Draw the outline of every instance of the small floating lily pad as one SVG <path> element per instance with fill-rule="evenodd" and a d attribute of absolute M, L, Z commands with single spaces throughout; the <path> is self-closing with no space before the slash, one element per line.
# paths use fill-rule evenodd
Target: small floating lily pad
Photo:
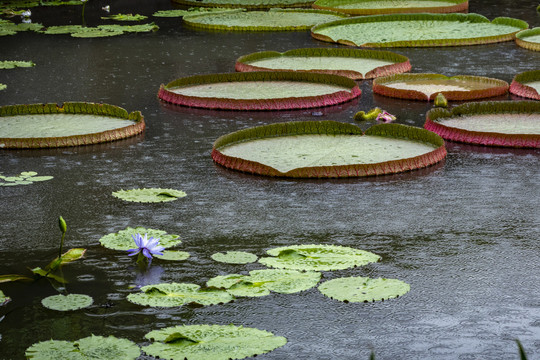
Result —
<path fill-rule="evenodd" d="M 355 81 L 336 75 L 295 72 L 246 72 L 244 73 L 233 73 L 192 76 L 175 80 L 166 85 L 161 85 L 158 95 L 164 101 L 184 106 L 231 110 L 278 110 L 308 108 L 333 105 L 347 101 L 359 96 L 361 92 Z"/>
<path fill-rule="evenodd" d="M 308 30 L 314 25 L 331 21 L 346 17 L 345 15 L 329 11 L 320 10 L 298 9 L 270 9 L 270 11 L 245 11 L 239 10 L 235 11 L 203 13 L 194 15 L 184 16 L 183 21 L 190 26 L 201 29 L 210 30 L 233 31 L 297 31 Z"/>
<path fill-rule="evenodd" d="M 0 69 L 11 69 L 19 67 L 31 67 L 36 66 L 34 65 L 36 64 L 31 61 L 0 61 Z"/>
<path fill-rule="evenodd" d="M 165 250 L 167 251 L 163 251 L 163 255 L 154 255 L 154 257 L 159 259 L 161 260 L 176 261 L 180 261 L 188 259 L 189 257 L 190 256 L 188 252 L 172 250 Z"/>
<path fill-rule="evenodd" d="M 247 252 L 239 251 L 228 251 L 224 253 L 216 253 L 210 256 L 212 259 L 219 262 L 234 264 L 245 264 L 252 263 L 256 261 L 258 257 L 255 255 Z"/>
<path fill-rule="evenodd" d="M 252 10 L 257 9 L 284 8 L 311 7 L 313 1 L 305 0 L 173 0 L 173 1 L 184 5 L 200 7 L 200 6 L 209 7 L 239 8 L 244 8 Z"/>
<path fill-rule="evenodd" d="M 398 297 L 403 295 L 410 291 L 410 285 L 400 280 L 380 278 L 374 279 L 366 277 L 347 277 L 330 280 L 323 283 L 318 287 L 319 291 L 326 296 L 336 300 L 347 302 L 367 302 L 382 301 Z"/>
<path fill-rule="evenodd" d="M 8 21 L 0 21 L 0 36 L 13 35 L 18 32 L 25 31 L 38 31 L 43 28 L 43 25 L 38 23 L 20 23 L 16 24 L 12 22 Z"/>
<path fill-rule="evenodd" d="M 214 277 L 207 282 L 207 286 L 212 287 L 225 289 L 231 294 L 236 297 L 249 297 L 266 296 L 272 291 L 277 293 L 290 294 L 307 290 L 314 287 L 320 281 L 321 273 L 310 271 L 305 272 L 293 270 L 273 269 L 267 269 L 265 270 L 254 270 L 249 272 L 249 276 L 245 275 L 234 274 Z"/>
<path fill-rule="evenodd" d="M 477 102 L 469 103 L 455 107 L 450 110 L 439 108 L 432 109 L 426 115 L 425 128 L 438 134 L 445 139 L 454 141 L 491 146 L 521 147 L 530 148 L 540 148 L 540 101 L 500 101 L 498 102 Z"/>
<path fill-rule="evenodd" d="M 313 8 L 335 11 L 355 16 L 362 15 L 386 14 L 397 13 L 445 13 L 462 12 L 468 10 L 468 0 L 400 0 L 397 2 L 393 0 L 318 0 L 313 3 Z"/>
<path fill-rule="evenodd" d="M 438 93 L 442 93 L 447 100 L 468 100 L 503 95 L 507 93 L 509 86 L 507 82 L 492 78 L 477 76 L 466 76 L 462 75 L 449 77 L 441 74 L 431 74 L 416 73 L 412 74 L 397 74 L 378 78 L 373 81 L 373 92 L 381 95 L 406 99 L 425 100 L 434 100 Z"/>
<path fill-rule="evenodd" d="M 40 360 L 63 359 L 83 360 L 83 359 L 106 360 L 114 359 L 117 360 L 134 360 L 140 356 L 140 349 L 136 344 L 129 340 L 110 336 L 106 337 L 93 335 L 73 342 L 68 341 L 52 340 L 44 341 L 34 344 L 26 349 L 25 355 L 27 359 Z"/>
<path fill-rule="evenodd" d="M 521 31 L 516 34 L 516 43 L 521 47 L 531 50 L 536 51 L 540 51 L 540 26 L 535 28 L 529 29 Z"/>
<path fill-rule="evenodd" d="M 419 128 L 396 124 L 380 124 L 370 127 L 365 133 L 355 125 L 331 121 L 308 121 L 271 124 L 242 130 L 222 136 L 215 141 L 212 152 L 212 157 L 215 162 L 230 169 L 267 176 L 294 177 L 355 177 L 388 174 L 417 169 L 435 164 L 446 156 L 443 139 L 430 132 L 422 132 Z"/>
<path fill-rule="evenodd" d="M 53 179 L 53 176 L 37 176 L 38 172 L 29 171 L 31 172 L 22 172 L 17 176 L 6 176 L 0 175 L 0 186 L 9 186 L 24 185 L 28 185 L 37 182 L 45 181 Z"/>
<path fill-rule="evenodd" d="M 11 301 L 11 298 L 7 296 L 0 290 L 0 306 L 6 305 L 7 303 Z"/>
<path fill-rule="evenodd" d="M 534 70 L 532 71 L 528 71 L 518 74 L 514 77 L 510 86 L 510 93 L 520 96 L 530 98 L 537 100 L 540 100 L 540 70 Z"/>
<path fill-rule="evenodd" d="M 190 8 L 186 10 L 178 9 L 158 11 L 152 15 L 155 17 L 182 17 L 188 15 L 192 15 L 200 13 L 212 12 L 219 11 L 230 11 L 235 9 L 225 8 L 206 8 L 199 7 L 195 8 Z"/>
<path fill-rule="evenodd" d="M 0 91 L 3 90 L 5 90 L 7 87 L 7 85 L 0 83 Z"/>
<path fill-rule="evenodd" d="M 78 25 L 73 25 L 51 26 L 40 32 L 47 34 L 71 34 L 72 37 L 83 38 L 92 38 L 116 36 L 131 32 L 150 32 L 158 30 L 160 28 L 152 22 L 148 24 L 132 25 L 100 25 L 96 27 L 85 27 Z"/>
<path fill-rule="evenodd" d="M 137 234 L 147 234 L 148 237 L 159 238 L 159 244 L 165 248 L 168 248 L 180 244 L 181 240 L 178 235 L 172 234 L 167 234 L 166 231 L 141 227 L 132 228 L 128 226 L 127 228 L 116 233 L 111 233 L 102 237 L 99 241 L 102 246 L 110 249 L 126 251 L 130 249 L 136 248 L 134 241 L 135 240 L 131 237 Z"/>
<path fill-rule="evenodd" d="M 312 36 L 319 40 L 339 43 L 352 46 L 375 47 L 412 47 L 469 45 L 493 43 L 513 40 L 517 32 L 528 28 L 528 24 L 521 20 L 504 17 L 497 18 L 492 21 L 479 14 L 399 14 L 362 16 L 330 22 L 315 26 L 311 30 Z"/>
<path fill-rule="evenodd" d="M 138 14 L 122 14 L 118 13 L 120 14 L 115 14 L 107 16 L 101 17 L 101 19 L 106 19 L 118 21 L 139 21 L 147 19 L 147 16 L 142 15 Z"/>
<path fill-rule="evenodd" d="M 408 58 L 392 52 L 384 51 L 336 48 L 307 48 L 305 49 L 295 49 L 282 53 L 271 51 L 258 52 L 240 57 L 236 62 L 236 71 L 299 71 L 325 73 L 344 76 L 354 79 L 367 79 L 409 71 L 411 66 Z"/>
<path fill-rule="evenodd" d="M 228 325 L 184 325 L 182 326 L 170 327 L 152 331 L 145 335 L 147 339 L 155 341 L 151 345 L 141 348 L 145 353 L 156 358 L 167 359 L 220 360 L 241 359 L 267 353 L 286 344 L 287 340 L 283 337 L 275 335 L 267 331 L 240 326 Z"/>
<path fill-rule="evenodd" d="M 86 145 L 113 141 L 136 135 L 144 130 L 145 126 L 144 119 L 140 112 L 133 112 L 129 114 L 125 109 L 116 106 L 105 104 L 67 102 L 60 106 L 54 103 L 50 104 L 10 105 L 0 107 L 0 148 L 45 148 Z"/>
<path fill-rule="evenodd" d="M 60 311 L 67 311 L 76 310 L 88 307 L 93 304 L 93 298 L 87 295 L 81 294 L 70 294 L 66 295 L 61 294 L 57 295 L 51 296 L 45 298 L 41 301 L 43 306 L 50 309 Z"/>
<path fill-rule="evenodd" d="M 175 307 L 193 303 L 201 305 L 212 305 L 216 304 L 227 303 L 233 300 L 233 296 L 224 290 L 214 289 L 201 289 L 200 285 L 185 283 L 161 283 L 163 284 L 149 285 L 141 287 L 141 293 L 129 294 L 126 299 L 133 303 L 144 306 L 161 307 Z"/>
<path fill-rule="evenodd" d="M 266 251 L 270 257 L 263 257 L 259 259 L 259 262 L 267 266 L 283 269 L 287 269 L 321 271 L 340 270 L 359 266 L 363 266 L 380 260 L 380 256 L 370 252 L 353 248 L 335 245 L 293 245 L 291 246 L 279 247 Z"/>
<path fill-rule="evenodd" d="M 113 196 L 126 201 L 135 202 L 153 203 L 158 202 L 167 202 L 176 200 L 187 195 L 185 192 L 177 190 L 172 189 L 152 188 L 145 188 L 143 189 L 139 189 L 123 190 L 117 191 L 112 193 Z"/>

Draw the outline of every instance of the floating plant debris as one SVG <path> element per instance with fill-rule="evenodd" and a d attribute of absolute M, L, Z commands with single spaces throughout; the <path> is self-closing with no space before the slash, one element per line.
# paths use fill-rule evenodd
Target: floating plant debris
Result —
<path fill-rule="evenodd" d="M 93 298 L 87 295 L 81 294 L 70 294 L 66 295 L 61 294 L 57 295 L 51 296 L 45 298 L 41 301 L 43 306 L 50 309 L 60 311 L 69 311 L 76 310 L 88 307 L 93 304 Z"/>
<path fill-rule="evenodd" d="M 361 92 L 355 81 L 341 76 L 325 74 L 294 72 L 246 72 L 244 73 L 233 73 L 192 76 L 175 80 L 166 85 L 161 85 L 158 95 L 160 99 L 178 105 L 216 109 L 237 110 L 277 110 L 307 108 L 332 105 L 344 102 L 360 96 Z"/>
<path fill-rule="evenodd" d="M 260 175 L 288 177 L 352 177 L 389 174 L 421 168 L 437 163 L 446 156 L 443 140 L 434 133 L 413 127 L 397 124 L 380 124 L 372 126 L 364 133 L 355 125 L 331 121 L 308 121 L 271 124 L 242 130 L 222 136 L 215 141 L 212 152 L 212 157 L 218 164 L 231 169 Z"/>
<path fill-rule="evenodd" d="M 468 0 L 402 0 L 398 1 L 390 0 L 318 0 L 313 3 L 313 8 L 318 9 L 330 10 L 344 13 L 355 16 L 362 15 L 386 14 L 395 13 L 445 13 L 462 12 L 468 10 Z"/>
<path fill-rule="evenodd" d="M 147 16 L 136 14 L 114 14 L 107 16 L 101 17 L 101 19 L 105 19 L 119 21 L 141 21 L 147 19 Z"/>
<path fill-rule="evenodd" d="M 141 227 L 132 228 L 128 226 L 126 229 L 103 236 L 99 241 L 102 246 L 110 249 L 126 251 L 133 248 L 135 244 L 133 237 L 137 234 L 145 234 L 149 237 L 159 238 L 159 244 L 165 248 L 172 247 L 181 243 L 181 240 L 178 235 L 172 234 L 167 234 L 166 231 Z"/>
<path fill-rule="evenodd" d="M 0 69 L 11 69 L 19 67 L 31 67 L 36 66 L 34 65 L 36 64 L 31 61 L 0 61 Z"/>
<path fill-rule="evenodd" d="M 498 102 L 474 102 L 454 107 L 449 111 L 442 108 L 436 108 L 429 111 L 426 116 L 425 128 L 438 134 L 445 139 L 455 141 L 481 145 L 532 148 L 540 148 L 540 101 L 500 101 Z"/>
<path fill-rule="evenodd" d="M 297 31 L 308 30 L 314 25 L 327 22 L 346 17 L 346 15 L 324 10 L 298 9 L 271 9 L 268 11 L 245 11 L 238 9 L 237 11 L 217 12 L 202 13 L 183 17 L 184 22 L 193 27 L 208 30 L 237 31 Z"/>
<path fill-rule="evenodd" d="M 510 86 L 510 93 L 520 96 L 530 98 L 537 100 L 540 100 L 540 70 L 534 70 L 532 71 L 528 71 L 518 74 L 514 77 Z"/>
<path fill-rule="evenodd" d="M 255 255 L 247 252 L 241 251 L 228 251 L 224 253 L 216 253 L 210 256 L 213 260 L 224 263 L 237 264 L 245 264 L 252 263 L 256 261 L 258 257 Z"/>
<path fill-rule="evenodd" d="M 152 188 L 145 188 L 143 189 L 139 189 L 123 190 L 117 191 L 112 193 L 113 196 L 126 201 L 135 202 L 153 203 L 160 202 L 167 202 L 176 200 L 187 195 L 185 192 L 177 190 L 172 189 Z"/>
<path fill-rule="evenodd" d="M 536 28 L 524 30 L 517 33 L 515 42 L 520 46 L 527 49 L 535 51 L 540 51 L 540 27 L 536 27 Z"/>
<path fill-rule="evenodd" d="M 11 301 L 11 298 L 7 296 L 0 290 L 0 306 L 6 305 L 7 303 Z"/>
<path fill-rule="evenodd" d="M 139 111 L 128 114 L 126 110 L 116 106 L 105 104 L 67 102 L 60 106 L 54 103 L 50 104 L 10 105 L 0 107 L 0 148 L 46 148 L 85 145 L 113 141 L 136 135 L 144 130 L 145 126 L 144 119 Z"/>
<path fill-rule="evenodd" d="M 387 51 L 333 48 L 306 48 L 292 50 L 282 53 L 271 51 L 257 52 L 240 57 L 236 62 L 236 71 L 300 71 L 324 73 L 339 75 L 355 79 L 367 79 L 409 71 L 411 67 L 408 57 Z"/>
<path fill-rule="evenodd" d="M 184 5 L 200 7 L 200 6 L 211 7 L 238 8 L 244 8 L 252 10 L 257 9 L 285 8 L 306 7 L 311 7 L 313 1 L 303 0 L 173 0 L 173 1 Z"/>
<path fill-rule="evenodd" d="M 188 15 L 192 15 L 202 13 L 211 12 L 234 11 L 234 9 L 226 8 L 206 8 L 199 7 L 195 8 L 190 8 L 186 10 L 178 9 L 158 11 L 152 15 L 155 17 L 182 17 Z"/>
<path fill-rule="evenodd" d="M 127 295 L 127 300 L 133 303 L 144 306 L 161 307 L 175 307 L 193 303 L 201 305 L 210 305 L 226 303 L 234 300 L 233 296 L 224 290 L 214 289 L 201 289 L 200 285 L 185 283 L 162 283 L 159 284 L 143 286 L 140 293 L 135 293 Z"/>
<path fill-rule="evenodd" d="M 276 269 L 266 269 L 264 270 L 254 270 L 249 272 L 249 275 L 244 275 L 234 274 L 214 277 L 207 282 L 207 286 L 224 289 L 232 295 L 236 297 L 256 297 L 269 295 L 271 291 L 279 293 L 288 294 L 304 291 L 315 287 L 320 280 L 321 276 L 320 272 Z"/>
<path fill-rule="evenodd" d="M 378 47 L 412 47 L 469 45 L 493 43 L 513 40 L 517 32 L 528 28 L 528 24 L 521 20 L 503 17 L 497 18 L 491 21 L 480 14 L 400 14 L 363 16 L 335 21 L 315 26 L 311 30 L 312 36 L 318 40 L 343 44 L 353 46 Z"/>
<path fill-rule="evenodd" d="M 35 176 L 39 173 L 30 171 L 28 172 L 22 172 L 17 176 L 6 176 L 0 175 L 0 186 L 10 186 L 23 185 L 27 185 L 31 184 L 35 182 L 45 181 L 53 179 L 53 176 Z"/>
<path fill-rule="evenodd" d="M 324 295 L 333 299 L 345 302 L 368 302 L 381 301 L 399 297 L 410 291 L 410 285 L 402 281 L 395 279 L 390 279 L 380 278 L 374 279 L 366 277 L 347 277 L 345 278 L 339 278 L 327 281 L 319 285 L 318 289 Z"/>
<path fill-rule="evenodd" d="M 190 255 L 189 254 L 188 252 L 172 250 L 165 250 L 164 252 L 163 250 L 163 255 L 154 255 L 154 257 L 161 260 L 174 261 L 182 261 L 188 259 Z"/>
<path fill-rule="evenodd" d="M 229 325 L 185 325 L 181 326 L 170 327 L 152 331 L 145 335 L 147 339 L 155 341 L 141 349 L 148 355 L 163 359 L 196 359 L 218 360 L 241 359 L 267 353 L 286 344 L 287 340 L 283 337 L 274 335 L 270 332 L 248 327 Z"/>
<path fill-rule="evenodd" d="M 477 76 L 466 76 L 462 75 L 449 77 L 439 74 L 397 74 L 378 78 L 373 81 L 373 92 L 381 95 L 399 98 L 419 100 L 434 100 L 439 93 L 443 95 L 448 100 L 468 100 L 503 95 L 507 93 L 509 85 L 504 81 L 492 78 Z"/>
<path fill-rule="evenodd" d="M 289 269 L 307 271 L 325 271 L 346 269 L 369 264 L 380 260 L 380 256 L 370 252 L 353 248 L 335 245 L 290 245 L 292 246 L 279 247 L 266 251 L 270 257 L 263 257 L 259 259 L 259 262 L 267 266 L 283 269 Z"/>
<path fill-rule="evenodd" d="M 27 359 L 39 360 L 62 359 L 81 359 L 108 360 L 112 359 L 119 360 L 134 360 L 140 356 L 140 349 L 136 344 L 129 340 L 110 336 L 106 337 L 93 335 L 73 342 L 68 341 L 52 340 L 44 341 L 34 344 L 26 349 L 25 355 Z"/>

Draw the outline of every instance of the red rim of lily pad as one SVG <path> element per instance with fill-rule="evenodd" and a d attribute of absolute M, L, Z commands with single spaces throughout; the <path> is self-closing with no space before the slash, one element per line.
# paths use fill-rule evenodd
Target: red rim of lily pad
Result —
<path fill-rule="evenodd" d="M 249 128 L 231 133 L 220 137 L 214 143 L 211 156 L 215 162 L 227 168 L 248 173 L 266 176 L 300 178 L 328 178 L 359 177 L 391 174 L 423 168 L 433 165 L 447 157 L 443 139 L 435 133 L 420 128 L 398 124 L 382 124 L 374 125 L 364 132 L 357 125 L 332 121 L 299 121 L 273 124 Z M 227 146 L 235 143 L 266 138 L 293 135 L 309 135 L 307 134 L 326 135 L 368 135 L 404 139 L 433 145 L 434 150 L 415 157 L 406 158 L 376 163 L 361 163 L 348 165 L 300 167 L 286 172 L 282 172 L 270 166 L 258 162 L 230 156 L 224 154 L 219 150 Z"/>
<path fill-rule="evenodd" d="M 323 73 L 344 76 L 353 79 L 369 79 L 399 73 L 406 72 L 411 70 L 411 65 L 409 59 L 405 56 L 389 51 L 339 48 L 304 48 L 300 49 L 294 49 L 281 53 L 273 51 L 266 51 L 249 54 L 241 57 L 236 60 L 235 69 L 240 72 L 265 71 L 294 71 Z M 267 68 L 249 64 L 251 62 L 264 59 L 284 57 L 344 57 L 360 59 L 373 59 L 390 61 L 395 63 L 375 68 L 364 75 L 357 71 L 344 69 L 342 70 L 320 69 L 307 70 L 275 69 Z"/>
<path fill-rule="evenodd" d="M 370 0 L 318 0 L 313 3 L 312 8 L 319 9 L 330 10 L 345 13 L 353 16 L 382 14 L 401 13 L 450 13 L 467 11 L 469 6 L 468 0 L 434 0 L 441 2 L 441 6 L 417 7 L 400 7 L 397 1 L 396 6 L 388 8 L 363 8 L 359 7 L 355 8 L 344 8 L 339 6 L 343 4 L 348 4 L 375 3 L 378 1 Z M 451 6 L 447 4 L 452 3 Z"/>
<path fill-rule="evenodd" d="M 65 102 L 60 106 L 55 103 L 41 104 L 10 105 L 0 107 L 0 119 L 4 117 L 25 115 L 66 114 L 96 115 L 107 116 L 131 121 L 135 123 L 124 127 L 100 132 L 78 135 L 51 137 L 13 138 L 0 138 L 0 148 L 9 149 L 52 148 L 88 145 L 115 141 L 136 135 L 142 132 L 145 128 L 144 118 L 140 112 L 136 111 L 129 113 L 124 109 L 115 105 L 81 102 Z"/>
<path fill-rule="evenodd" d="M 418 100 L 424 100 L 433 101 L 436 97 L 438 93 L 442 93 L 447 100 L 460 101 L 499 96 L 507 93 L 509 87 L 508 83 L 502 80 L 492 78 L 477 76 L 461 75 L 449 77 L 441 74 L 397 74 L 378 78 L 373 81 L 373 92 L 381 95 L 398 98 Z M 412 89 L 401 89 L 392 87 L 391 84 L 399 82 L 430 81 L 428 80 L 439 81 L 451 81 L 455 80 L 457 84 L 466 82 L 486 87 L 481 89 L 438 91 L 428 95 L 420 91 Z"/>
<path fill-rule="evenodd" d="M 534 81 L 540 81 L 540 70 L 535 70 L 531 71 L 527 71 L 516 75 L 513 79 L 510 86 L 510 93 L 523 97 L 531 98 L 536 100 L 540 100 L 540 94 L 537 89 L 530 86 L 526 85 L 526 83 Z"/>
<path fill-rule="evenodd" d="M 345 77 L 327 74 L 296 72 L 265 72 L 248 72 L 199 75 L 178 79 L 160 87 L 158 97 L 164 101 L 178 105 L 202 108 L 228 110 L 278 110 L 312 108 L 334 105 L 348 101 L 361 95 L 361 91 L 355 81 Z M 321 84 L 329 84 L 343 87 L 349 89 L 316 96 L 301 96 L 280 98 L 260 99 L 238 99 L 223 97 L 201 97 L 184 95 L 173 92 L 175 88 L 217 83 L 244 82 L 255 82 L 260 82 L 263 87 L 265 81 L 284 81 L 284 86 L 291 81 L 297 82 Z"/>
<path fill-rule="evenodd" d="M 524 48 L 535 51 L 540 51 L 540 42 L 536 41 L 535 42 L 527 40 L 527 37 L 538 35 L 540 35 L 540 27 L 535 27 L 537 28 L 523 30 L 517 33 L 516 35 L 516 39 L 515 40 L 517 45 Z"/>
<path fill-rule="evenodd" d="M 540 117 L 540 102 L 534 101 L 487 101 L 485 102 L 474 102 L 461 105 L 454 107 L 451 111 L 441 108 L 434 108 L 427 112 L 424 128 L 438 134 L 443 138 L 447 140 L 472 144 L 491 146 L 498 146 L 522 148 L 540 148 L 540 134 L 513 134 L 498 132 L 488 132 L 472 131 L 444 125 L 440 121 L 446 119 L 469 115 L 498 114 L 538 114 Z"/>

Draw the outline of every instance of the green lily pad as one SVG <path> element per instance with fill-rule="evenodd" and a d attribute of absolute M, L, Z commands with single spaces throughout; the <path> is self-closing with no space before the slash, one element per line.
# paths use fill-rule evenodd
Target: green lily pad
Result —
<path fill-rule="evenodd" d="M 216 304 L 227 303 L 233 300 L 233 296 L 224 290 L 214 289 L 201 289 L 200 285 L 185 283 L 161 283 L 163 284 L 149 285 L 141 287 L 141 293 L 129 294 L 126 299 L 133 303 L 144 306 L 163 307 L 175 307 L 193 303 L 201 305 L 212 305 Z"/>
<path fill-rule="evenodd" d="M 8 177 L 0 175 L 0 186 L 26 185 L 31 184 L 35 182 L 45 181 L 53 179 L 53 176 L 36 176 L 38 172 L 22 172 L 20 175 Z"/>
<path fill-rule="evenodd" d="M 134 360 L 140 356 L 140 349 L 136 344 L 129 340 L 110 336 L 106 337 L 93 335 L 73 342 L 56 340 L 43 341 L 35 344 L 26 349 L 25 355 L 27 359 L 38 360 L 66 359 L 75 360 L 93 359 L 96 360 Z"/>
<path fill-rule="evenodd" d="M 317 24 L 328 22 L 342 18 L 347 16 L 334 12 L 320 10 L 302 9 L 270 9 L 270 11 L 250 11 L 246 12 L 241 10 L 234 11 L 203 13 L 194 15 L 184 16 L 183 21 L 193 27 L 210 30 L 235 31 L 296 31 L 307 30 Z"/>
<path fill-rule="evenodd" d="M 121 31 L 125 33 L 138 32 L 151 32 L 156 31 L 160 28 L 156 24 L 152 23 L 147 24 L 133 25 L 99 25 L 98 28 L 102 30 L 111 31 Z"/>
<path fill-rule="evenodd" d="M 136 14 L 114 14 L 109 16 L 101 17 L 101 19 L 106 19 L 118 21 L 140 21 L 148 18 L 147 17 L 147 16 Z"/>
<path fill-rule="evenodd" d="M 178 199 L 187 195 L 185 192 L 177 190 L 172 189 L 150 188 L 146 188 L 144 189 L 120 190 L 112 193 L 112 195 L 125 201 L 150 203 L 155 202 L 164 202 L 173 201 Z"/>
<path fill-rule="evenodd" d="M 199 7 L 197 8 L 190 8 L 187 10 L 176 9 L 170 10 L 164 10 L 158 11 L 152 15 L 155 17 L 182 17 L 188 15 L 192 15 L 200 13 L 230 11 L 234 9 L 226 8 L 205 8 Z"/>
<path fill-rule="evenodd" d="M 321 271 L 338 270 L 356 267 L 379 261 L 380 256 L 370 252 L 342 246 L 334 245 L 294 245 L 290 246 L 280 247 L 266 251 L 272 257 L 263 257 L 259 259 L 259 262 L 267 266 L 283 269 L 288 269 Z"/>
<path fill-rule="evenodd" d="M 246 264 L 251 263 L 256 261 L 258 257 L 253 254 L 241 251 L 228 251 L 225 253 L 216 253 L 210 256 L 212 259 L 219 262 L 234 264 Z"/>
<path fill-rule="evenodd" d="M 0 36 L 13 35 L 21 31 L 38 31 L 42 29 L 44 25 L 37 23 L 22 23 L 16 24 L 12 22 L 8 21 L 2 21 L 0 24 Z"/>
<path fill-rule="evenodd" d="M 63 25 L 59 26 L 51 26 L 39 32 L 46 34 L 68 34 L 82 32 L 91 28 L 84 27 L 80 25 Z"/>
<path fill-rule="evenodd" d="M 0 69 L 11 69 L 19 67 L 31 67 L 36 66 L 34 65 L 36 64 L 31 61 L 0 61 Z"/>
<path fill-rule="evenodd" d="M 116 233 L 111 233 L 102 237 L 99 241 L 102 246 L 110 249 L 127 251 L 136 247 L 132 236 L 137 234 L 147 234 L 148 238 L 152 237 L 159 238 L 159 245 L 168 248 L 180 244 L 181 240 L 178 235 L 172 234 L 167 234 L 166 231 L 141 227 L 132 228 L 128 226 L 127 228 Z"/>
<path fill-rule="evenodd" d="M 529 29 L 521 31 L 516 34 L 516 43 L 521 47 L 531 50 L 536 51 L 540 51 L 540 26 L 535 28 Z"/>
<path fill-rule="evenodd" d="M 184 325 L 152 331 L 145 335 L 147 339 L 155 341 L 151 345 L 143 347 L 143 351 L 147 354 L 158 358 L 178 360 L 182 359 L 197 360 L 218 360 L 241 359 L 269 352 L 288 343 L 286 338 L 275 335 L 269 332 L 253 328 L 239 327 L 232 325 Z"/>
<path fill-rule="evenodd" d="M 159 259 L 161 260 L 176 261 L 180 261 L 188 259 L 190 255 L 188 252 L 171 250 L 165 250 L 167 251 L 163 251 L 163 255 L 153 255 L 154 257 Z"/>
<path fill-rule="evenodd" d="M 81 294 L 70 294 L 66 295 L 61 294 L 57 295 L 51 296 L 45 298 L 41 301 L 43 306 L 50 309 L 60 311 L 67 311 L 76 310 L 88 307 L 93 304 L 93 298 L 87 295 Z"/>
<path fill-rule="evenodd" d="M 366 277 L 348 277 L 335 279 L 322 283 L 318 288 L 322 294 L 336 300 L 347 302 L 369 302 L 385 300 L 398 297 L 403 295 L 410 291 L 410 285 L 402 281 L 395 279 L 390 279 L 380 278 L 374 279 Z"/>
<path fill-rule="evenodd" d="M 5 90 L 7 87 L 7 85 L 0 83 L 0 91 L 3 90 Z"/>
<path fill-rule="evenodd" d="M 91 38 L 108 37 L 122 35 L 124 32 L 121 30 L 116 30 L 97 28 L 85 28 L 87 29 L 82 31 L 76 32 L 72 32 L 71 35 L 72 37 L 81 38 Z"/>
<path fill-rule="evenodd" d="M 503 17 L 496 18 L 491 22 L 483 16 L 476 14 L 406 14 L 362 16 L 330 22 L 316 26 L 311 29 L 312 36 L 319 40 L 354 46 L 377 47 L 407 47 L 471 45 L 500 42 L 513 40 L 516 33 L 529 27 L 527 23 L 521 20 Z"/>
<path fill-rule="evenodd" d="M 293 270 L 285 270 L 267 269 L 265 270 L 254 270 L 245 275 L 234 274 L 214 277 L 207 282 L 207 286 L 212 287 L 225 289 L 234 296 L 239 297 L 244 297 L 263 296 L 268 295 L 272 291 L 285 294 L 289 294 L 307 290 L 315 286 L 320 281 L 321 275 L 319 272 L 304 272 Z"/>
<path fill-rule="evenodd" d="M 6 305 L 7 303 L 11 301 L 11 298 L 7 296 L 0 290 L 0 306 Z"/>
<path fill-rule="evenodd" d="M 318 0 L 313 3 L 313 8 L 336 11 L 355 16 L 362 15 L 384 14 L 397 13 L 447 13 L 462 12 L 468 10 L 468 0 L 400 0 L 397 2 L 394 0 Z"/>
<path fill-rule="evenodd" d="M 509 89 L 510 93 L 520 96 L 530 98 L 537 100 L 540 100 L 540 70 L 534 70 L 532 71 L 528 71 L 517 74 L 513 79 Z"/>
<path fill-rule="evenodd" d="M 200 7 L 200 6 L 211 7 L 240 8 L 244 8 L 252 10 L 257 9 L 284 8 L 310 7 L 313 2 L 309 0 L 173 0 L 173 1 L 184 5 Z"/>

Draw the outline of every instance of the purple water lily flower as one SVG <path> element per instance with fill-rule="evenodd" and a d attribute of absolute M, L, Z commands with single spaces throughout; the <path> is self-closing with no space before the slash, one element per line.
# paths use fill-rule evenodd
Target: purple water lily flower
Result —
<path fill-rule="evenodd" d="M 150 265 L 152 259 L 152 255 L 163 255 L 164 247 L 159 245 L 159 238 L 155 238 L 151 237 L 148 239 L 146 233 L 143 238 L 142 234 L 137 233 L 136 235 L 131 235 L 134 241 L 137 248 L 127 250 L 129 252 L 128 256 L 132 256 L 137 254 L 141 254 L 145 256 L 148 260 Z"/>
<path fill-rule="evenodd" d="M 393 115 L 385 111 L 383 111 L 377 115 L 376 120 L 378 121 L 382 121 L 386 123 L 396 120 L 396 117 Z"/>

